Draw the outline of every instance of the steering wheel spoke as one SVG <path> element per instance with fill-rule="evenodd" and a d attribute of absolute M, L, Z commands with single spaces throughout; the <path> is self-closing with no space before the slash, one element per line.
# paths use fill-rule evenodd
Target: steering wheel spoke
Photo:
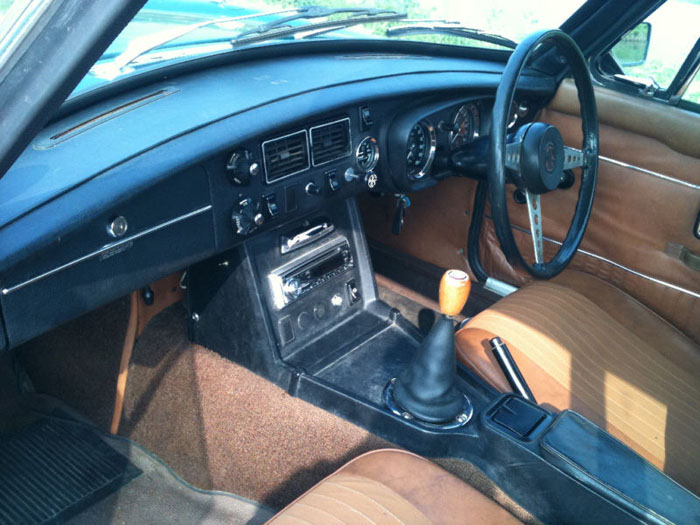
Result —
<path fill-rule="evenodd" d="M 564 156 L 563 170 L 568 170 L 585 166 L 585 157 L 583 152 L 575 148 L 564 146 Z"/>
<path fill-rule="evenodd" d="M 535 259 L 535 263 L 540 264 L 544 263 L 543 242 L 542 223 L 541 202 L 540 195 L 526 190 L 525 192 L 529 218 L 532 239 Z"/>
<path fill-rule="evenodd" d="M 522 148 L 522 144 L 521 140 L 516 142 L 508 143 L 505 149 L 505 167 L 510 170 L 517 172 L 521 171 L 520 170 L 520 160 Z"/>

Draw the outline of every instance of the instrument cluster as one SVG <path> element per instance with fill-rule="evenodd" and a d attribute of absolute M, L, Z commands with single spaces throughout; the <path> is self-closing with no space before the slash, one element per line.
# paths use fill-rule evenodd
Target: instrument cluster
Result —
<path fill-rule="evenodd" d="M 435 115 L 422 119 L 413 126 L 408 136 L 406 152 L 406 168 L 408 178 L 413 181 L 419 181 L 431 174 L 436 155 L 443 152 L 447 153 L 455 150 L 478 139 L 481 133 L 481 101 L 462 104 L 453 109 L 442 111 Z"/>
<path fill-rule="evenodd" d="M 445 173 L 444 163 L 436 162 L 442 156 L 446 156 L 488 135 L 490 124 L 491 99 L 480 99 L 449 106 L 422 117 L 417 122 L 413 123 L 407 138 L 405 161 L 405 169 L 408 180 L 416 183 L 431 176 L 437 177 Z M 520 120 L 530 113 L 527 103 L 514 101 L 511 106 L 511 114 L 507 129 L 512 130 Z"/>

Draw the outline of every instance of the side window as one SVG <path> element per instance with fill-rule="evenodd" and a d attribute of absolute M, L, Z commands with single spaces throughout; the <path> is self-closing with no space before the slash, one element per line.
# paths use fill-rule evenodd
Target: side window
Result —
<path fill-rule="evenodd" d="M 682 95 L 681 100 L 700 105 L 700 71 L 697 71 L 694 77 Z"/>
<path fill-rule="evenodd" d="M 629 31 L 599 59 L 597 68 L 602 80 L 610 87 L 664 100 L 674 104 L 688 102 L 693 105 L 700 104 L 700 89 L 697 72 L 700 61 L 700 32 L 698 22 L 700 18 L 700 0 L 668 0 L 642 22 Z"/>

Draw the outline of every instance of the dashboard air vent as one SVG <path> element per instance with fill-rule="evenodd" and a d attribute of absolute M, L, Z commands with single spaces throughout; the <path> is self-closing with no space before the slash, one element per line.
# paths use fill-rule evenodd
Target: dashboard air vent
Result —
<path fill-rule="evenodd" d="M 309 169 L 309 153 L 307 133 L 305 129 L 297 132 L 263 142 L 262 146 L 264 167 L 265 167 L 266 179 L 268 183 L 305 170 Z"/>
<path fill-rule="evenodd" d="M 336 121 L 310 128 L 311 138 L 312 161 L 314 166 L 318 166 L 347 156 L 351 154 L 350 128 L 350 122 L 349 117 Z"/>

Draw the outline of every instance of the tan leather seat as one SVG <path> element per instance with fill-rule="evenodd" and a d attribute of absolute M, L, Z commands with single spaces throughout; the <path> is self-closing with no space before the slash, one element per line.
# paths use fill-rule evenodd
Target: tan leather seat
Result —
<path fill-rule="evenodd" d="M 697 495 L 700 490 L 700 347 L 656 314 L 620 290 L 597 278 L 581 272 L 567 271 L 551 281 L 533 283 L 504 298 L 472 319 L 457 335 L 457 357 L 500 391 L 511 391 L 492 354 L 487 340 L 497 335 L 505 341 L 539 403 L 549 405 L 559 410 L 570 408 L 581 413 L 608 431 Z"/>
<path fill-rule="evenodd" d="M 400 450 L 386 449 L 369 452 L 356 458 L 316 485 L 272 518 L 269 523 L 278 525 L 286 523 L 327 524 L 339 523 L 370 524 L 489 523 L 521 523 L 517 519 L 493 501 L 431 462 L 414 454 Z"/>

